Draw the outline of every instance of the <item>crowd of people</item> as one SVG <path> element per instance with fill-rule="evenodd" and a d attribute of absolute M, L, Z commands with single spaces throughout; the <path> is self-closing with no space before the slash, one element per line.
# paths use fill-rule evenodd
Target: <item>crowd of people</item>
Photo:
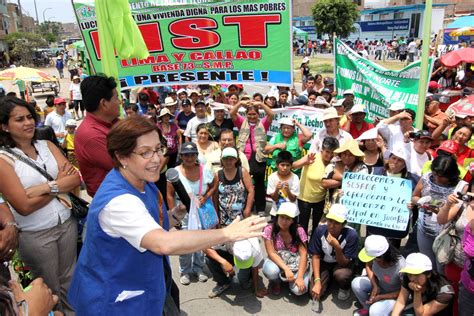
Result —
<path fill-rule="evenodd" d="M 208 85 L 141 88 L 119 94 L 115 79 L 96 75 L 82 79 L 71 73 L 70 106 L 65 98 L 49 96 L 41 117 L 33 104 L 9 94 L 0 99 L 0 203 L 0 252 L 4 261 L 10 260 L 18 247 L 19 256 L 34 278 L 31 291 L 23 292 L 16 283 L 3 283 L 4 302 L 14 302 L 11 315 L 23 308 L 53 311 L 67 315 L 118 314 L 179 314 L 179 289 L 171 275 L 169 255 L 179 255 L 179 284 L 191 287 L 193 282 L 208 282 L 208 269 L 215 283 L 208 297 L 213 298 L 223 294 L 236 279 L 244 291 L 253 291 L 257 297 L 281 295 L 282 287 L 288 287 L 293 296 L 309 295 L 315 304 L 324 302 L 332 285 L 337 288 L 337 300 L 347 301 L 353 293 L 357 301 L 355 315 L 471 315 L 474 310 L 474 215 L 472 117 L 441 110 L 439 92 L 450 87 L 463 89 L 466 95 L 472 87 L 472 64 L 467 64 L 457 70 L 434 68 L 424 113 L 417 113 L 400 101 L 390 104 L 388 117 L 367 122 L 367 109 L 357 101 L 352 90 L 335 91 L 333 79 L 311 74 L 308 57 L 302 61 L 302 92 L 284 87 L 272 87 L 267 94 L 246 95 L 243 85 L 215 86 Z M 411 217 L 404 231 L 348 223 L 349 210 L 342 200 L 342 181 L 346 172 L 401 178 L 411 181 L 413 190 L 410 202 L 406 205 Z M 295 119 L 283 118 L 274 123 L 276 109 L 283 109 L 291 105 L 314 107 L 320 110 L 323 127 L 315 133 Z M 80 195 L 81 185 L 92 199 L 86 220 L 75 217 L 71 209 L 71 195 Z M 413 128 L 416 115 L 424 115 L 423 129 Z M 438 237 L 448 235 L 452 244 L 446 248 Z M 269 139 L 268 132 L 273 123 L 280 127 Z M 268 281 L 268 287 L 263 288 L 258 280 L 262 274 Z"/>

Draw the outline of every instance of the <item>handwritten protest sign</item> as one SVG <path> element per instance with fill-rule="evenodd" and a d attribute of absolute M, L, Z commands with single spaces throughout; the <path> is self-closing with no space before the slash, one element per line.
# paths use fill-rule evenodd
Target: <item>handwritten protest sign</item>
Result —
<path fill-rule="evenodd" d="M 342 186 L 343 193 L 342 202 L 348 209 L 348 222 L 363 224 L 378 227 L 402 231 L 406 230 L 409 220 L 409 211 L 406 204 L 411 200 L 412 190 L 412 184 L 410 180 L 400 178 L 357 173 L 345 172 L 343 177 Z"/>
<path fill-rule="evenodd" d="M 380 117 L 384 118 L 388 117 L 388 109 L 391 104 L 397 101 L 405 103 L 407 107 L 416 111 L 418 100 L 418 90 L 420 75 L 420 69 L 421 61 L 417 61 L 398 71 L 386 69 L 376 63 L 362 57 L 338 39 L 335 40 L 335 65 L 336 85 L 338 93 L 338 98 L 342 98 L 343 91 L 351 88 L 354 92 L 354 100 L 355 104 L 364 104 L 368 110 L 368 114 L 367 119 L 371 121 L 376 117 Z M 429 64 L 431 70 L 433 59 L 430 57 Z"/>
<path fill-rule="evenodd" d="M 128 0 L 132 15 L 142 35 L 150 54 L 148 58 L 141 60 L 135 58 L 117 59 L 121 88 L 125 89 L 141 86 L 150 86 L 182 84 L 199 84 L 246 83 L 268 85 L 276 84 L 290 86 L 292 83 L 293 69 L 291 43 L 291 2 L 287 0 L 242 0 L 238 1 L 214 0 L 184 0 L 180 1 L 158 0 Z M 95 72 L 101 73 L 101 55 L 95 11 L 95 3 L 91 0 L 72 0 L 82 35 Z"/>

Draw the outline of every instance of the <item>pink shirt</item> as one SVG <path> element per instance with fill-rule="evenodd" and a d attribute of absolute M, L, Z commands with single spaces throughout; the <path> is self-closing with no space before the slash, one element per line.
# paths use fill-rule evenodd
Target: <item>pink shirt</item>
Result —
<path fill-rule="evenodd" d="M 468 272 L 470 265 L 470 261 L 474 256 L 474 236 L 470 229 L 470 225 L 468 224 L 465 229 L 463 239 L 463 249 L 466 255 L 464 267 L 461 273 L 461 281 L 466 290 L 474 294 L 474 279 L 471 278 Z"/>
<path fill-rule="evenodd" d="M 253 125 L 249 124 L 250 126 L 250 134 L 251 136 L 247 142 L 244 150 L 244 154 L 245 154 L 248 160 L 250 160 L 252 151 L 252 147 L 256 149 L 255 139 L 254 134 L 255 136 L 254 130 L 256 125 Z M 234 126 L 235 126 L 240 130 L 241 127 L 246 118 L 238 114 L 235 120 L 233 120 Z M 268 119 L 268 116 L 265 116 L 261 121 L 262 125 L 267 133 L 271 123 Z M 253 141 L 252 142 L 252 146 L 251 148 L 251 144 L 249 140 Z"/>
<path fill-rule="evenodd" d="M 275 249 L 277 252 L 283 250 L 288 250 L 293 253 L 297 253 L 298 251 L 298 244 L 293 244 L 289 246 L 291 247 L 286 247 L 286 246 L 283 239 L 279 232 L 276 236 L 276 238 L 274 241 L 272 234 L 273 226 L 274 225 L 270 224 L 264 228 L 263 237 L 265 239 L 272 241 Z M 305 244 L 308 240 L 307 234 L 301 226 L 297 226 L 297 233 L 299 236 L 300 240 Z"/>

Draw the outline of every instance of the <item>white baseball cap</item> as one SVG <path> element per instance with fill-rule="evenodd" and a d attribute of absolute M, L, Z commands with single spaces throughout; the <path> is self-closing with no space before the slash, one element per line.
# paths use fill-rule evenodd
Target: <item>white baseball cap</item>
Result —
<path fill-rule="evenodd" d="M 279 120 L 280 125 L 284 125 L 295 126 L 295 125 L 292 119 L 287 117 L 285 117 Z"/>
<path fill-rule="evenodd" d="M 306 63 L 310 60 L 309 57 L 304 57 L 302 61 L 302 63 Z"/>
<path fill-rule="evenodd" d="M 235 266 L 241 269 L 247 269 L 251 267 L 257 267 L 263 259 L 263 255 L 261 249 L 258 239 L 255 237 L 235 242 L 233 246 L 234 262 Z"/>
<path fill-rule="evenodd" d="M 432 263 L 429 257 L 424 254 L 420 253 L 411 253 L 406 257 L 405 262 L 406 263 L 405 267 L 400 270 L 401 273 L 415 274 L 420 274 L 426 271 L 431 271 L 433 268 Z"/>
<path fill-rule="evenodd" d="M 399 111 L 405 109 L 405 104 L 403 102 L 397 101 L 393 103 L 392 103 L 389 108 L 390 111 Z"/>
<path fill-rule="evenodd" d="M 279 95 L 278 91 L 274 90 L 272 90 L 266 95 L 268 98 L 272 97 L 276 99 L 280 98 L 279 97 Z"/>
<path fill-rule="evenodd" d="M 350 111 L 350 114 L 359 113 L 366 113 L 366 110 L 365 105 L 361 104 L 355 104 Z"/>
<path fill-rule="evenodd" d="M 366 238 L 365 242 L 364 247 L 359 253 L 358 258 L 363 262 L 368 262 L 381 255 L 385 254 L 389 247 L 389 243 L 385 237 L 380 235 L 371 235 Z"/>
<path fill-rule="evenodd" d="M 238 154 L 235 148 L 231 147 L 227 147 L 223 149 L 221 157 L 224 158 L 230 157 L 234 158 L 238 158 Z"/>
<path fill-rule="evenodd" d="M 408 158 L 406 150 L 401 146 L 395 146 L 391 151 L 389 150 L 388 149 L 385 155 L 388 157 L 392 156 L 390 155 L 394 155 L 397 157 L 403 159 L 406 163 Z"/>
<path fill-rule="evenodd" d="M 74 119 L 68 119 L 66 122 L 65 126 L 68 127 L 77 127 L 77 121 Z"/>
<path fill-rule="evenodd" d="M 343 105 L 344 99 L 339 99 L 335 101 L 332 105 L 334 107 L 344 106 Z"/>
<path fill-rule="evenodd" d="M 327 215 L 326 216 L 327 219 L 331 219 L 340 223 L 344 223 L 347 219 L 348 211 L 346 207 L 342 204 L 334 203 L 330 208 Z"/>
<path fill-rule="evenodd" d="M 343 94 L 344 95 L 354 95 L 354 91 L 352 89 L 348 89 L 344 91 Z"/>
<path fill-rule="evenodd" d="M 294 218 L 298 216 L 299 215 L 299 211 L 296 204 L 291 202 L 282 202 L 276 213 L 276 215 L 285 215 L 291 218 Z"/>

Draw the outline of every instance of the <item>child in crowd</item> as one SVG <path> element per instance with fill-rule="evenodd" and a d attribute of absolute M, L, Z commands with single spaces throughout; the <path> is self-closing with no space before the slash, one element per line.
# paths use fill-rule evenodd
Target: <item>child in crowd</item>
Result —
<path fill-rule="evenodd" d="M 267 195 L 272 199 L 272 208 L 270 214 L 272 219 L 276 216 L 277 210 L 282 202 L 291 202 L 296 204 L 296 201 L 299 194 L 299 177 L 291 171 L 293 160 L 292 154 L 288 151 L 281 151 L 277 156 L 276 161 L 277 171 L 272 173 L 268 178 L 267 189 Z"/>
<path fill-rule="evenodd" d="M 405 259 L 395 247 L 389 243 L 385 237 L 380 235 L 369 235 L 365 241 L 365 247 L 360 251 L 358 256 L 361 261 L 366 263 L 365 267 L 367 274 L 356 278 L 352 281 L 352 289 L 363 308 L 358 310 L 354 315 L 360 316 L 363 315 L 371 315 L 386 316 L 390 315 L 401 288 L 400 270 L 405 266 Z"/>
<path fill-rule="evenodd" d="M 295 203 L 287 202 L 282 202 L 276 214 L 276 219 L 271 223 L 265 227 L 263 237 L 265 241 L 265 246 L 268 257 L 264 262 L 263 273 L 270 281 L 269 287 L 273 295 L 279 295 L 281 291 L 281 281 L 285 282 L 289 282 L 289 287 L 291 292 L 296 295 L 303 295 L 308 291 L 310 272 L 308 259 L 307 244 L 308 238 L 303 228 L 297 224 L 296 217 L 300 214 Z"/>
<path fill-rule="evenodd" d="M 70 119 L 66 121 L 66 134 L 64 142 L 62 144 L 63 149 L 66 151 L 67 158 L 72 165 L 78 169 L 79 167 L 74 151 L 74 141 L 77 124 L 76 120 L 72 119 Z"/>

